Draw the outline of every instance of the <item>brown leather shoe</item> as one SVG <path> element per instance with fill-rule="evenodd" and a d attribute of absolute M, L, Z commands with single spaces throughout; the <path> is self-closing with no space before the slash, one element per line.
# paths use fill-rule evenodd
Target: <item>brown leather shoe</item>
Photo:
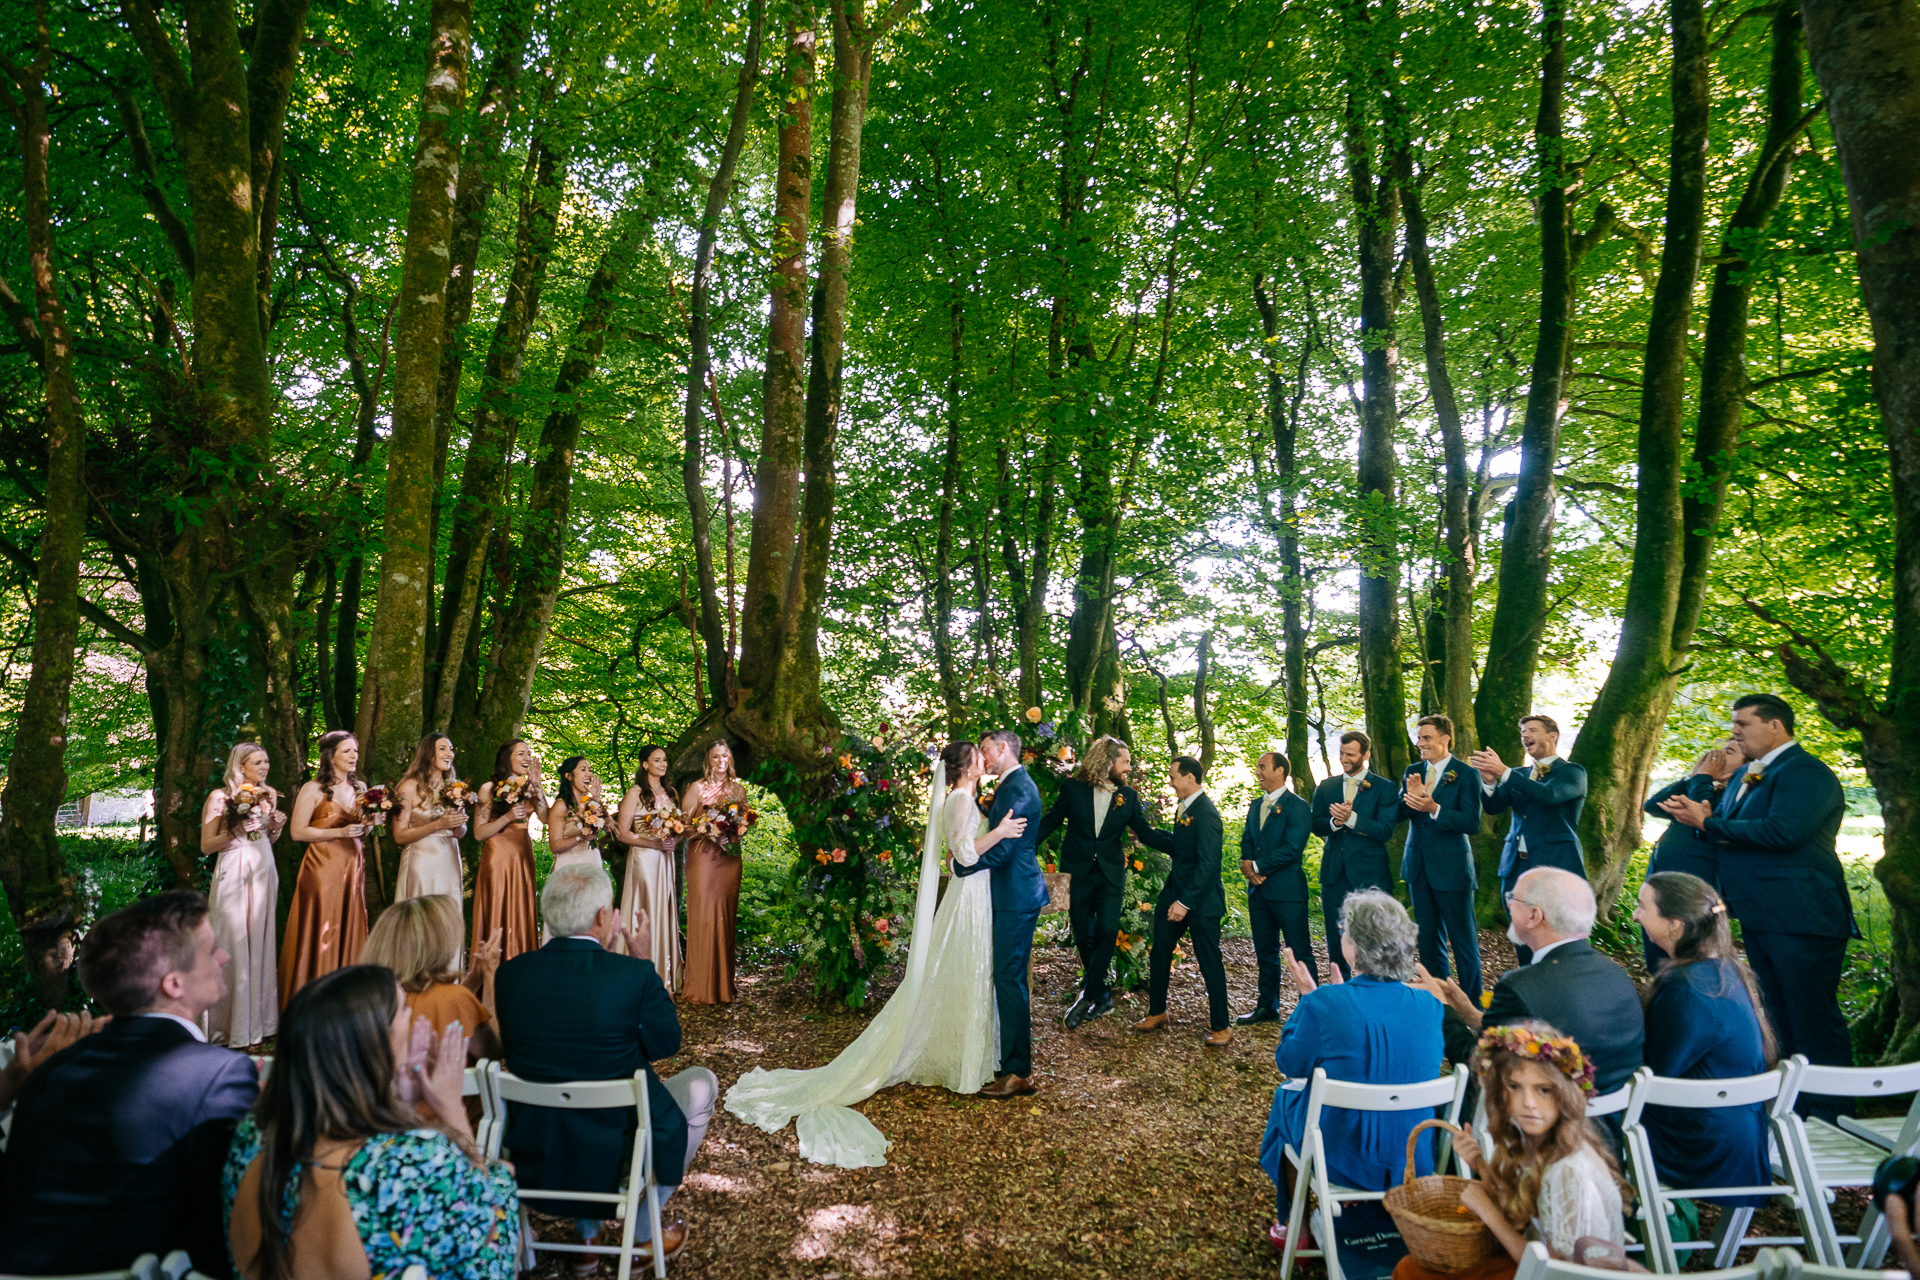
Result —
<path fill-rule="evenodd" d="M 1158 1014 L 1150 1014 L 1138 1022 L 1132 1025 L 1130 1029 L 1136 1032 L 1148 1032 L 1162 1029 L 1169 1024 L 1169 1016 L 1163 1012 Z"/>
<path fill-rule="evenodd" d="M 980 1091 L 980 1096 L 995 1099 L 1006 1099 L 1033 1094 L 1037 1091 L 1031 1077 L 1008 1074 L 995 1080 Z"/>
<path fill-rule="evenodd" d="M 1203 1042 L 1205 1046 L 1215 1048 L 1226 1047 L 1232 1040 L 1232 1031 L 1230 1027 L 1214 1031 L 1205 1038 Z"/>
<path fill-rule="evenodd" d="M 684 1250 L 688 1241 L 688 1227 L 684 1217 L 662 1223 L 662 1239 L 665 1245 L 665 1258 L 669 1261 L 675 1260 Z M 653 1260 L 653 1246 L 651 1242 L 635 1244 L 635 1269 L 644 1266 L 651 1267 Z"/>

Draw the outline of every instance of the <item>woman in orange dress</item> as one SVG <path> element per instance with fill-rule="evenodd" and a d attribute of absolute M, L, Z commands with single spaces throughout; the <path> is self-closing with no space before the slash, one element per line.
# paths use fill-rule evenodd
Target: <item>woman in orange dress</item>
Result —
<path fill-rule="evenodd" d="M 474 888 L 472 941 L 476 952 L 491 938 L 499 937 L 501 962 L 536 947 L 535 867 L 528 822 L 531 814 L 544 807 L 538 762 L 525 740 L 513 739 L 499 749 L 491 780 L 481 786 L 477 798 L 475 836 L 482 842 Z M 515 797 L 510 801 L 495 798 L 504 790 Z"/>
<path fill-rule="evenodd" d="M 358 963 L 368 932 L 362 839 L 369 827 L 360 820 L 357 801 L 361 786 L 355 773 L 360 749 L 353 733 L 334 730 L 321 738 L 316 749 L 318 760 L 315 776 L 303 784 L 294 801 L 290 823 L 292 839 L 307 846 L 297 877 L 279 958 L 279 987 L 282 1008 L 304 984 L 333 970 Z"/>
<path fill-rule="evenodd" d="M 740 846 L 727 847 L 705 836 L 694 836 L 689 842 L 686 856 L 687 938 L 683 1000 L 695 1004 L 731 1004 L 734 998 L 737 906 L 742 879 Z M 716 740 L 707 750 L 704 776 L 688 787 L 681 805 L 690 831 L 706 817 L 708 810 L 746 799 L 744 787 L 734 775 L 730 746 L 723 740 Z"/>
<path fill-rule="evenodd" d="M 640 748 L 641 767 L 622 801 L 615 826 L 615 837 L 628 848 L 620 909 L 627 953 L 650 959 L 669 992 L 675 991 L 681 976 L 678 908 L 675 887 L 674 853 L 682 824 L 680 809 L 667 778 L 669 762 L 665 748 L 650 743 Z"/>

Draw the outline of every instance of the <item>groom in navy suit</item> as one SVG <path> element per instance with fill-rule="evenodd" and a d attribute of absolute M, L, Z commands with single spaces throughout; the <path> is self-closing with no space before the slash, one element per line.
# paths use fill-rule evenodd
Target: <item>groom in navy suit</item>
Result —
<path fill-rule="evenodd" d="M 954 866 L 956 876 L 989 871 L 993 914 L 994 985 L 1000 1025 L 1000 1075 L 980 1092 L 986 1098 L 1010 1098 L 1034 1093 L 1028 966 L 1034 930 L 1049 895 L 1035 854 L 1043 809 L 1038 789 L 1019 762 L 1020 740 L 1011 730 L 994 730 L 979 741 L 985 769 L 999 778 L 988 816 L 990 829 L 1009 815 L 1026 821 L 1023 832 L 984 851 L 973 866 Z"/>
<path fill-rule="evenodd" d="M 1540 866 L 1555 868 L 1586 878 L 1578 825 L 1589 786 L 1584 767 L 1558 757 L 1559 725 L 1549 716 L 1534 714 L 1519 721 L 1522 747 L 1530 762 L 1525 768 L 1508 768 L 1496 751 L 1482 747 L 1468 761 L 1481 774 L 1484 813 L 1512 812 L 1499 866 L 1503 896 L 1512 894 L 1521 875 Z M 1532 949 L 1516 942 L 1516 961 L 1523 967 L 1531 964 Z"/>
<path fill-rule="evenodd" d="M 1408 887 L 1418 930 L 1418 954 L 1430 974 L 1445 978 L 1449 971 L 1443 942 L 1450 942 L 1461 988 L 1477 1004 L 1483 988 L 1474 901 L 1478 880 L 1469 837 L 1480 829 L 1481 793 L 1478 774 L 1451 754 L 1453 724 L 1447 716 L 1435 714 L 1418 719 L 1416 741 L 1420 756 L 1403 775 L 1399 814 L 1409 822 L 1401 873 Z"/>
<path fill-rule="evenodd" d="M 1790 705 L 1772 694 L 1752 694 L 1735 701 L 1731 737 L 1748 760 L 1743 770 L 1733 771 L 1719 752 L 1703 758 L 1699 768 L 1713 778 L 1726 771 L 1730 779 L 1716 806 L 1683 794 L 1668 798 L 1661 807 L 1675 822 L 1694 828 L 1699 838 L 1717 852 L 1721 891 L 1732 914 L 1740 924 L 1747 957 L 1776 1030 L 1782 1058 L 1800 1052 L 1817 1065 L 1853 1065 L 1848 1026 L 1836 999 L 1848 943 L 1855 931 L 1850 897 L 1836 851 L 1836 837 L 1845 814 L 1844 790 L 1832 770 L 1793 740 L 1794 713 Z M 1801 1111 L 1824 1115 L 1829 1109 L 1823 1101 Z"/>

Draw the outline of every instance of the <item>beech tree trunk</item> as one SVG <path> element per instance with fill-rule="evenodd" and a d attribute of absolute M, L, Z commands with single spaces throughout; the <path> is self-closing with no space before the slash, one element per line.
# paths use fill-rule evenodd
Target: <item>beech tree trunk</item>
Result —
<path fill-rule="evenodd" d="M 1812 68 L 1825 95 L 1848 197 L 1860 278 L 1874 337 L 1873 378 L 1889 452 L 1895 524 L 1894 621 L 1889 687 L 1878 713 L 1885 727 L 1864 734 L 1863 758 L 1885 815 L 1884 855 L 1875 867 L 1892 909 L 1893 956 L 1899 1016 L 1886 1050 L 1887 1061 L 1912 1051 L 1920 1021 L 1920 157 L 1911 140 L 1920 134 L 1920 12 L 1910 0 L 1803 0 L 1800 6 Z"/>
<path fill-rule="evenodd" d="M 65 933 L 79 924 L 85 901 L 61 857 L 54 820 L 68 788 L 64 761 L 79 619 L 79 570 L 86 537 L 85 426 L 74 391 L 73 340 L 55 276 L 53 213 L 48 171 L 50 141 L 46 84 L 53 62 L 47 0 L 35 0 L 35 61 L 17 78 L 20 95 L 19 132 L 23 165 L 23 209 L 44 385 L 43 400 L 47 433 L 47 479 L 43 502 L 46 518 L 40 541 L 33 602 L 31 668 L 21 701 L 0 807 L 0 879 L 33 976 L 50 1005 L 65 991 L 67 974 L 48 958 Z"/>
<path fill-rule="evenodd" d="M 472 10 L 471 0 L 433 0 L 429 22 L 429 50 L 416 139 L 395 338 L 396 353 L 391 436 L 388 449 L 381 570 L 356 723 L 361 752 L 360 774 L 391 784 L 404 768 L 423 729 L 426 636 L 434 560 L 432 540 L 437 398 L 447 305 L 454 203 L 461 157 L 454 125 L 464 111 Z"/>
<path fill-rule="evenodd" d="M 1290 384 L 1281 366 L 1278 347 L 1279 319 L 1262 274 L 1254 275 L 1253 295 L 1266 345 L 1266 411 L 1272 443 L 1278 507 L 1267 516 L 1279 543 L 1283 686 L 1286 703 L 1286 749 L 1291 766 L 1290 781 L 1298 793 L 1310 797 L 1313 783 L 1309 759 L 1311 742 L 1306 667 L 1308 636 L 1304 618 L 1307 592 L 1300 551 L 1298 501 L 1298 447 L 1300 415 L 1305 399 L 1311 356 L 1319 341 L 1317 324 L 1311 324 L 1300 348 Z"/>

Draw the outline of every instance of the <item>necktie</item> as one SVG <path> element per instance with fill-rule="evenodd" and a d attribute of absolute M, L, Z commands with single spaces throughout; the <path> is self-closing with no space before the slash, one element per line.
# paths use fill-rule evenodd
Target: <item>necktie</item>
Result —
<path fill-rule="evenodd" d="M 1343 780 L 1343 803 L 1350 805 L 1354 802 L 1357 793 L 1359 779 L 1352 775 L 1346 775 Z"/>
<path fill-rule="evenodd" d="M 1538 763 L 1533 768 L 1531 772 L 1532 780 L 1537 782 L 1543 780 L 1547 775 L 1547 766 L 1543 763 Z"/>

